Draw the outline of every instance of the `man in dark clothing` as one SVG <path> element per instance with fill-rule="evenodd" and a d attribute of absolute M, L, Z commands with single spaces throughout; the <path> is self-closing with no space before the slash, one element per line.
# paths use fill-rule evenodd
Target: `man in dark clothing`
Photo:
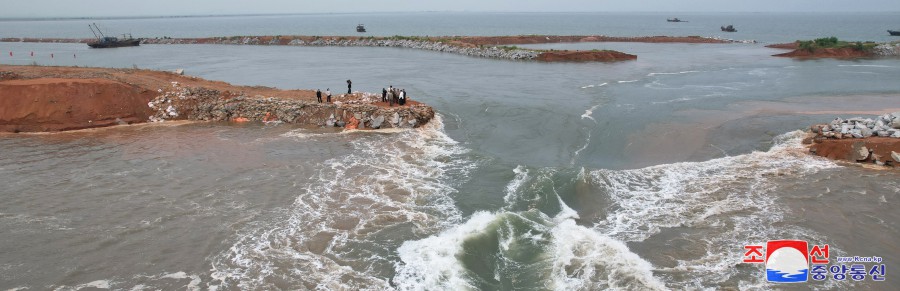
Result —
<path fill-rule="evenodd" d="M 387 102 L 386 95 L 387 95 L 387 91 L 384 87 L 383 89 L 382 94 L 382 102 Z"/>
<path fill-rule="evenodd" d="M 351 88 L 352 84 L 351 80 L 348 79 L 347 81 L 348 87 L 348 93 L 346 94 L 351 94 Z"/>
<path fill-rule="evenodd" d="M 317 102 L 320 103 L 322 102 L 322 93 L 318 88 L 316 91 Z"/>

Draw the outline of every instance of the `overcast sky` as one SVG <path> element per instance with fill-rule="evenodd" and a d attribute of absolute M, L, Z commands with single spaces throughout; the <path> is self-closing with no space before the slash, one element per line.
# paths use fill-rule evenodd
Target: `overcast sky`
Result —
<path fill-rule="evenodd" d="M 319 1 L 293 0 L 141 0 L 2 0 L 0 4 L 0 17 L 81 17 L 104 16 L 160 16 L 301 13 L 382 12 L 407 11 L 454 11 L 563 12 L 639 11 L 644 12 L 856 12 L 900 11 L 900 0 L 670 0 L 449 0 L 445 1 L 411 0 L 341 0 Z"/>

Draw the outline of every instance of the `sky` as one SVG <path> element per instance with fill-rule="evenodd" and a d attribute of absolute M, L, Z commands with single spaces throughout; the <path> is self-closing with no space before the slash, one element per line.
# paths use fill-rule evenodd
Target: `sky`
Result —
<path fill-rule="evenodd" d="M 101 0 L 4 0 L 0 5 L 0 18 L 47 17 L 105 17 L 216 15 L 293 13 L 338 13 L 383 12 L 447 11 L 532 12 L 688 12 L 900 12 L 900 0 L 683 0 L 451 0 L 447 1 L 425 0 L 330 0 L 326 1 L 288 0 L 260 0 L 254 1 L 238 0 Z"/>

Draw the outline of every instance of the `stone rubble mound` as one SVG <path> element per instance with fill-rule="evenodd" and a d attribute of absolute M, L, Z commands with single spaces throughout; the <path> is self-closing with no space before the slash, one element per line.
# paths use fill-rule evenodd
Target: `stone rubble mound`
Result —
<path fill-rule="evenodd" d="M 363 92 L 361 100 L 350 100 L 346 102 L 323 103 L 259 96 L 252 97 L 241 94 L 226 93 L 201 87 L 186 87 L 172 81 L 171 88 L 158 90 L 159 95 L 147 104 L 156 112 L 149 118 L 151 122 L 160 122 L 168 120 L 229 121 L 239 120 L 293 123 L 323 126 L 333 126 L 344 127 L 350 119 L 358 121 L 358 129 L 399 128 L 411 128 L 418 127 L 430 121 L 435 114 L 431 107 L 420 104 L 409 106 L 381 107 L 371 103 L 380 99 L 380 95 Z"/>
<path fill-rule="evenodd" d="M 881 137 L 885 137 L 900 138 L 900 112 L 889 113 L 882 115 L 874 119 L 857 117 L 846 119 L 836 118 L 828 124 L 822 124 L 814 125 L 809 129 L 819 137 L 838 139 L 859 138 L 864 138 L 876 136 Z"/>

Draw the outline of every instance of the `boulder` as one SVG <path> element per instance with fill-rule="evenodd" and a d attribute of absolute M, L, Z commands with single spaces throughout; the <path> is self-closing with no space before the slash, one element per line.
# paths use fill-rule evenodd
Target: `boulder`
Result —
<path fill-rule="evenodd" d="M 835 129 L 840 128 L 843 122 L 844 121 L 839 118 L 837 118 L 830 123 L 830 124 L 833 129 Z"/>
<path fill-rule="evenodd" d="M 850 152 L 849 161 L 862 161 L 868 158 L 870 153 L 867 147 L 865 147 L 865 142 L 860 141 L 852 144 L 852 151 Z"/>
<path fill-rule="evenodd" d="M 900 153 L 899 153 L 892 151 L 891 153 L 891 157 L 895 162 L 900 163 Z"/>
<path fill-rule="evenodd" d="M 392 116 L 390 120 L 390 123 L 395 126 L 399 124 L 400 120 L 400 117 L 398 113 L 396 111 Z"/>
<path fill-rule="evenodd" d="M 900 118 L 895 118 L 891 121 L 890 126 L 890 127 L 896 129 L 900 129 Z"/>
<path fill-rule="evenodd" d="M 873 131 L 870 129 L 868 128 L 864 128 L 860 130 L 860 132 L 863 138 L 871 137 L 873 135 Z"/>
<path fill-rule="evenodd" d="M 848 124 L 842 124 L 840 133 L 843 134 L 849 134 L 851 129 L 854 127 Z"/>
<path fill-rule="evenodd" d="M 377 129 L 381 127 L 385 119 L 384 116 L 378 115 L 380 116 L 373 117 L 370 122 L 370 127 L 374 129 Z"/>

